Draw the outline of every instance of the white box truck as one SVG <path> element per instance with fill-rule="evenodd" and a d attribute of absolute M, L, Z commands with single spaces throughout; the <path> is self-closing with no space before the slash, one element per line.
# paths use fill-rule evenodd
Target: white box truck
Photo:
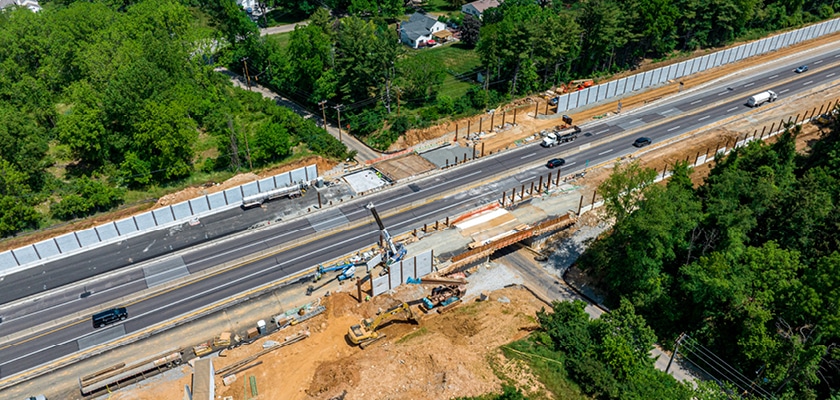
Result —
<path fill-rule="evenodd" d="M 762 92 L 749 97 L 747 104 L 752 107 L 757 107 L 767 102 L 774 102 L 777 98 L 777 94 L 770 90 Z"/>

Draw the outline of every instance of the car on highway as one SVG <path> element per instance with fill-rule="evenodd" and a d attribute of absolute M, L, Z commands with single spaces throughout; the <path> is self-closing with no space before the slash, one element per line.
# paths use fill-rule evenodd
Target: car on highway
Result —
<path fill-rule="evenodd" d="M 124 320 L 128 318 L 128 314 L 125 307 L 120 307 L 100 312 L 92 316 L 92 321 L 94 329 L 98 329 L 100 327 L 108 325 Z"/>
<path fill-rule="evenodd" d="M 651 139 L 647 137 L 639 137 L 641 138 L 637 138 L 633 143 L 633 146 L 639 148 L 649 145 L 653 142 L 652 141 Z"/>
<path fill-rule="evenodd" d="M 805 72 L 809 70 L 809 67 L 806 65 L 802 65 L 793 70 L 797 73 L 801 73 Z"/>
<path fill-rule="evenodd" d="M 550 160 L 546 163 L 546 167 L 549 168 L 553 168 L 561 166 L 565 164 L 565 160 L 561 158 L 554 158 Z"/>
<path fill-rule="evenodd" d="M 26 399 L 27 400 L 47 400 L 47 398 L 43 395 L 38 395 L 36 396 L 31 396 Z"/>

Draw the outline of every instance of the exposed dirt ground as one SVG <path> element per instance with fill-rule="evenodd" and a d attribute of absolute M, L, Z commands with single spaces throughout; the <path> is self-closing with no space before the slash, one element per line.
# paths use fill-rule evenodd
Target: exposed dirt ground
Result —
<path fill-rule="evenodd" d="M 430 171 L 437 168 L 435 165 L 426 159 L 414 153 L 411 153 L 404 156 L 394 158 L 376 163 L 376 169 L 383 173 L 390 179 L 395 181 L 418 175 L 422 173 Z"/>
<path fill-rule="evenodd" d="M 560 119 L 534 119 L 535 109 L 541 116 L 546 114 L 546 100 L 540 96 L 532 96 L 495 109 L 493 117 L 486 114 L 451 122 L 420 130 L 411 130 L 390 148 L 394 150 L 416 145 L 425 141 L 441 137 L 454 131 L 457 124 L 459 140 L 463 146 L 472 146 L 465 139 L 469 122 L 469 133 L 482 131 L 489 132 L 491 124 L 496 127 L 513 121 L 514 108 L 516 108 L 516 127 L 505 130 L 484 141 L 485 153 L 494 152 L 510 147 L 515 141 L 522 140 L 541 130 L 551 128 L 561 123 Z M 805 42 L 773 52 L 753 57 L 687 77 L 681 79 L 683 86 L 683 91 L 736 72 L 748 66 L 763 63 L 840 40 L 840 32 Z M 680 91 L 679 81 L 673 81 L 660 87 L 620 98 L 624 112 Z M 575 112 L 570 114 L 578 124 L 615 113 L 619 97 L 610 102 Z M 648 63 L 633 71 L 626 72 L 598 82 L 605 83 L 632 74 L 683 61 L 690 56 L 685 56 L 654 64 Z M 711 49 L 694 52 L 691 56 L 695 57 L 727 48 Z M 547 114 L 553 114 L 554 110 L 549 106 Z M 728 47 L 733 47 L 743 43 L 737 43 Z"/>
<path fill-rule="evenodd" d="M 363 350 L 350 344 L 345 338 L 349 326 L 359 323 L 359 316 L 373 317 L 378 309 L 385 309 L 400 302 L 388 296 L 380 296 L 369 302 L 361 304 L 344 292 L 324 299 L 327 312 L 315 318 L 306 326 L 283 330 L 268 338 L 280 342 L 297 331 L 309 329 L 312 334 L 309 338 L 261 357 L 262 364 L 237 374 L 237 380 L 229 387 L 224 386 L 219 376 L 216 380 L 216 394 L 242 400 L 247 399 L 244 388 L 249 376 L 256 376 L 260 399 L 329 399 L 347 392 L 347 399 L 436 399 L 478 395 L 493 391 L 500 391 L 501 382 L 492 368 L 500 368 L 519 382 L 536 382 L 524 368 L 501 357 L 498 347 L 523 337 L 535 328 L 535 312 L 544 305 L 526 290 L 510 288 L 493 292 L 489 301 L 463 304 L 444 314 L 424 314 L 419 324 L 404 322 L 398 317 L 380 331 L 387 337 Z M 176 379 L 156 379 L 141 384 L 136 390 L 123 390 L 112 395 L 110 399 L 182 399 L 185 384 L 191 385 L 191 367 L 183 366 L 184 375 Z M 256 343 L 228 351 L 225 358 L 214 358 L 214 368 L 218 370 L 260 350 L 263 339 Z M 539 383 L 531 383 L 531 389 L 539 390 Z M 498 301 L 499 297 L 508 298 L 509 304 Z"/>

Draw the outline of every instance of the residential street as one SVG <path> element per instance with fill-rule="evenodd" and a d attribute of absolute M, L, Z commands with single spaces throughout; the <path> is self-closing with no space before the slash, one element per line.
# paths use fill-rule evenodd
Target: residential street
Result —
<path fill-rule="evenodd" d="M 330 134 L 343 142 L 349 149 L 357 152 L 356 160 L 362 162 L 378 158 L 381 154 L 367 146 L 353 136 L 345 132 L 339 133 L 338 127 L 328 123 L 327 130 Z M 320 115 L 313 113 L 294 102 L 252 81 L 250 90 L 260 93 L 265 97 L 274 99 L 278 105 L 286 107 L 305 118 L 311 118 L 321 127 L 323 123 Z M 235 86 L 248 90 L 248 85 L 243 77 L 223 67 L 218 67 L 215 71 L 228 75 Z"/>
<path fill-rule="evenodd" d="M 263 36 L 282 33 L 290 32 L 294 30 L 296 26 L 305 26 L 309 21 L 303 21 L 297 23 L 285 25 L 269 27 L 260 29 L 260 35 Z"/>

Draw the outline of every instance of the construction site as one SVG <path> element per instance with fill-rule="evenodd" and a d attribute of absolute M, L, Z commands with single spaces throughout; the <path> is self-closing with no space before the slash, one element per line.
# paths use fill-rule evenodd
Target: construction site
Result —
<path fill-rule="evenodd" d="M 553 174 L 506 194 L 490 205 L 392 235 L 371 202 L 366 207 L 379 229 L 379 242 L 314 268 L 308 273 L 232 307 L 55 372 L 61 379 L 78 383 L 59 388 L 66 398 L 153 399 L 208 399 L 434 399 L 473 396 L 500 391 L 503 382 L 512 382 L 524 393 L 552 397 L 523 363 L 504 357 L 500 348 L 537 330 L 536 312 L 554 302 L 579 299 L 588 303 L 587 311 L 594 318 L 607 310 L 600 306 L 602 295 L 573 264 L 591 239 L 610 227 L 600 214 L 597 187 L 618 163 L 637 161 L 664 174 L 676 161 L 694 162 L 693 182 L 700 184 L 713 164 L 709 162 L 716 153 L 755 140 L 775 140 L 768 134 L 779 129 L 779 120 L 803 123 L 796 147 L 803 152 L 821 133 L 830 109 L 838 103 L 836 82 L 812 88 L 807 94 L 781 99 L 773 105 L 690 132 L 600 165 L 589 166 L 583 174 L 569 175 Z M 516 123 L 503 122 L 489 135 L 458 134 L 415 140 L 415 146 L 454 142 L 474 153 L 477 143 L 486 155 L 545 139 L 547 131 L 564 132 L 574 126 L 559 118 L 534 118 L 535 105 L 523 106 Z M 484 154 L 442 155 L 439 160 L 407 151 L 369 165 L 388 184 L 478 158 Z M 681 84 L 657 88 L 623 99 L 623 112 L 730 75 L 748 63 L 768 62 L 770 54 L 697 75 Z M 575 126 L 613 115 L 617 105 L 610 103 L 573 114 Z M 833 43 L 836 34 L 777 53 L 774 58 Z M 689 370 L 676 369 L 677 379 L 693 379 Z M 587 79 L 569 86 L 586 86 Z"/>

